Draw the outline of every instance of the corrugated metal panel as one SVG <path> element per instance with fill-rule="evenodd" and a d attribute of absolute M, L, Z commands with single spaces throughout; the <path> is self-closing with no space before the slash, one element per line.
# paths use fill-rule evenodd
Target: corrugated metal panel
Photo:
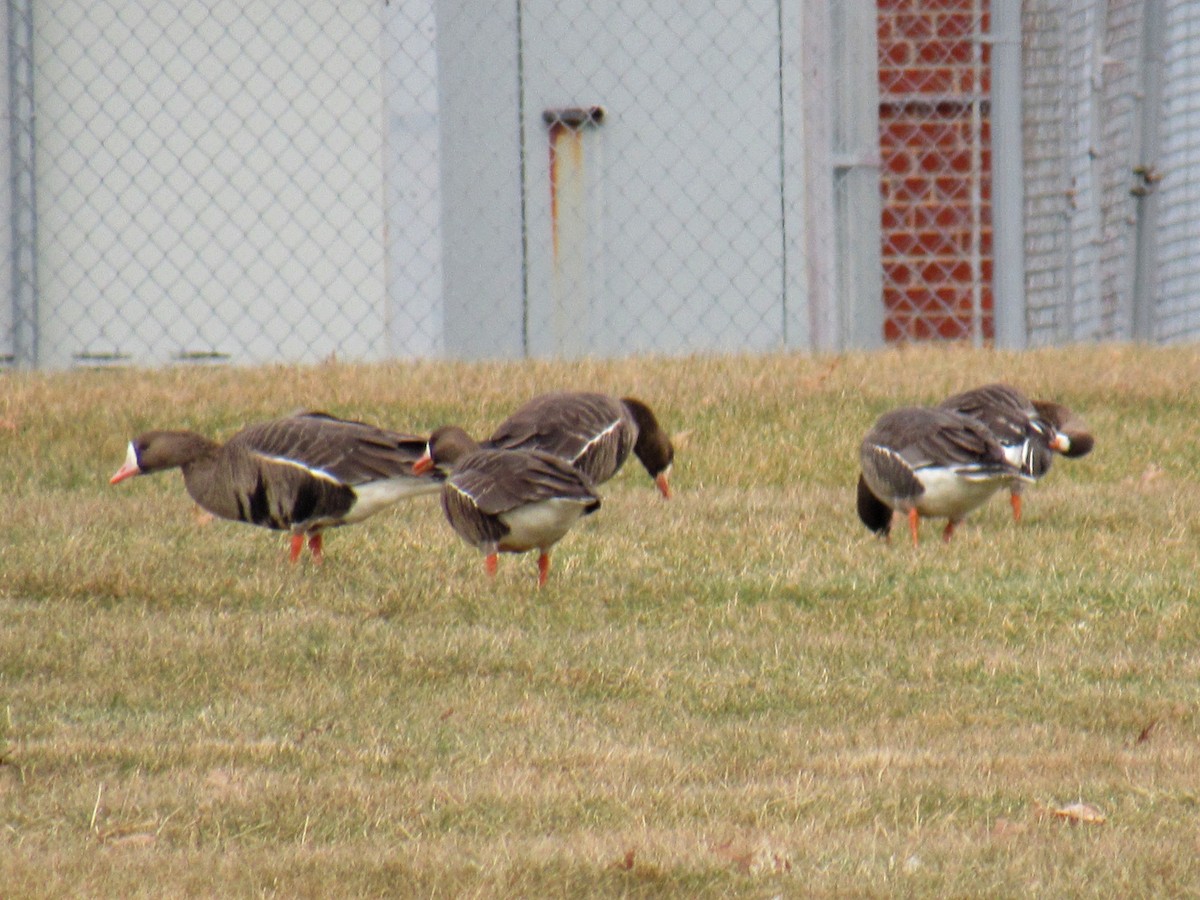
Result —
<path fill-rule="evenodd" d="M 1026 263 L 1026 326 L 1030 345 L 1053 343 L 1058 337 L 1063 318 L 1069 313 L 1071 303 L 1068 259 L 1070 255 L 1069 136 L 1070 121 L 1066 113 L 1075 85 L 1066 79 L 1065 11 L 1057 3 L 1033 2 L 1023 9 L 1024 118 Z"/>
<path fill-rule="evenodd" d="M 1167 5 L 1167 34 L 1165 44 L 1164 100 L 1162 158 L 1159 166 L 1164 179 L 1155 187 L 1160 193 L 1160 229 L 1158 249 L 1157 339 L 1171 341 L 1200 338 L 1200 4 L 1190 0 L 1170 0 Z"/>

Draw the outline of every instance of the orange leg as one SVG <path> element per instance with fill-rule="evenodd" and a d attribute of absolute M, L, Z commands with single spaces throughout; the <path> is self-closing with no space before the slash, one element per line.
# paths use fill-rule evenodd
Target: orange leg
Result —
<path fill-rule="evenodd" d="M 495 576 L 498 568 L 498 553 L 492 552 L 485 557 L 485 571 L 490 576 Z"/>
<path fill-rule="evenodd" d="M 954 520 L 948 520 L 942 536 L 944 542 L 949 543 L 956 526 L 957 526 L 958 522 Z"/>
<path fill-rule="evenodd" d="M 323 561 L 323 537 L 322 533 L 319 532 L 309 535 L 308 542 L 309 549 L 315 562 L 319 563 Z"/>
<path fill-rule="evenodd" d="M 1014 517 L 1014 521 L 1018 522 L 1021 520 L 1022 510 L 1022 503 L 1021 494 L 1014 491 L 1010 495 L 1010 501 Z"/>
<path fill-rule="evenodd" d="M 292 534 L 290 541 L 290 548 L 289 561 L 294 564 L 298 561 L 304 546 L 304 536 L 301 534 Z"/>
<path fill-rule="evenodd" d="M 915 548 L 919 543 L 918 534 L 920 514 L 915 508 L 909 510 L 908 514 L 909 522 L 913 545 Z"/>
<path fill-rule="evenodd" d="M 548 552 L 544 551 L 539 555 L 538 562 L 538 570 L 539 574 L 538 581 L 538 588 L 544 586 L 547 580 L 550 568 L 550 558 Z"/>

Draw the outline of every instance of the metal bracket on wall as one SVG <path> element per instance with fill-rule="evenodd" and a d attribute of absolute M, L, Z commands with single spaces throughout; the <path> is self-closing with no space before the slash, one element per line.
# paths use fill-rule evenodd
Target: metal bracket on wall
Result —
<path fill-rule="evenodd" d="M 1140 165 L 1133 168 L 1132 172 L 1138 180 L 1130 190 L 1131 195 L 1137 197 L 1145 197 L 1153 191 L 1158 183 L 1165 177 L 1165 173 L 1151 166 Z"/>
<path fill-rule="evenodd" d="M 605 116 L 605 109 L 601 106 L 552 108 L 543 111 L 543 121 L 551 126 L 552 133 L 556 125 L 578 130 L 586 126 L 602 124 Z"/>

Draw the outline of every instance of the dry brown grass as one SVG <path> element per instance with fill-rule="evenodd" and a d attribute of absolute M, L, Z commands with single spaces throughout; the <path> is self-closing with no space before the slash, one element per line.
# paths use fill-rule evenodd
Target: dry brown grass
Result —
<path fill-rule="evenodd" d="M 1114 896 L 1187 895 L 1199 890 L 1196 558 L 1200 535 L 1200 357 L 1194 348 L 1097 347 L 1015 354 L 926 347 L 833 357 L 767 356 L 578 363 L 431 364 L 2 376 L 0 446 L 7 502 L 0 532 L 0 882 L 2 896 Z M 451 535 L 433 501 L 412 503 L 329 537 L 327 565 L 287 567 L 281 537 L 232 523 L 198 524 L 177 474 L 107 486 L 130 435 L 149 426 L 193 427 L 222 437 L 247 422 L 310 406 L 418 431 L 452 420 L 480 433 L 528 395 L 563 385 L 642 395 L 680 436 L 674 501 L 663 504 L 635 463 L 604 489 L 605 506 L 559 545 L 548 589 L 534 592 L 532 558 L 504 558 L 497 580 L 485 581 L 479 556 Z M 881 410 L 1002 377 L 1077 407 L 1099 435 L 1093 456 L 1057 467 L 1027 498 L 1027 520 L 1015 528 L 1000 500 L 977 513 L 947 547 L 928 524 L 921 547 L 873 542 L 853 515 L 856 442 Z M 1075 800 L 1096 805 L 1105 823 L 1072 825 L 1052 813 Z"/>

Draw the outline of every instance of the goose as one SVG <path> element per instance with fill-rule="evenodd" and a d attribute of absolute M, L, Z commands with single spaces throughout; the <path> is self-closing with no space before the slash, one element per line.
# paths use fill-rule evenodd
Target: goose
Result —
<path fill-rule="evenodd" d="M 885 538 L 889 535 L 893 509 L 907 513 L 914 547 L 917 543 L 920 516 L 948 519 L 942 538 L 948 543 L 958 523 L 999 489 L 1017 480 L 1032 480 L 1009 461 L 991 432 L 974 418 L 946 409 L 907 407 L 883 414 L 860 443 L 861 472 L 857 492 L 857 509 L 860 518 L 869 529 Z"/>
<path fill-rule="evenodd" d="M 449 525 L 468 543 L 485 553 L 485 571 L 491 576 L 496 574 L 499 552 L 518 553 L 538 549 L 538 587 L 546 584 L 550 566 L 549 551 L 581 517 L 595 512 L 602 505 L 588 477 L 558 457 L 536 450 L 513 450 L 482 447 L 457 426 L 445 426 L 432 431 L 425 454 L 412 466 L 417 475 L 440 468 L 450 470 L 442 489 L 442 507 Z"/>
<path fill-rule="evenodd" d="M 632 452 L 642 463 L 665 499 L 671 498 L 669 478 L 674 456 L 672 442 L 647 404 L 633 397 L 618 398 L 599 393 L 559 391 L 540 395 L 528 401 L 498 426 L 483 446 L 498 449 L 538 450 L 565 460 L 587 476 L 595 486 L 612 478 Z"/>
<path fill-rule="evenodd" d="M 1079 417 L 1064 405 L 1049 401 L 1031 400 L 1017 388 L 1003 383 L 993 383 L 956 394 L 939 404 L 940 408 L 952 410 L 972 416 L 988 427 L 1000 444 L 1008 460 L 1033 480 L 1040 480 L 1050 470 L 1055 452 L 1069 458 L 1077 458 L 1088 454 L 1094 447 L 1094 437 Z M 1010 490 L 1010 502 L 1015 522 L 1021 519 L 1024 481 L 1013 481 Z"/>
<path fill-rule="evenodd" d="M 125 462 L 109 481 L 115 485 L 132 477 L 181 468 L 186 489 L 199 506 L 218 517 L 291 532 L 290 561 L 298 561 L 306 538 L 311 555 L 318 563 L 323 557 L 323 531 L 328 528 L 358 522 L 404 498 L 439 491 L 440 474 L 413 475 L 412 465 L 424 450 L 426 439 L 316 412 L 307 412 L 244 427 L 224 444 L 187 430 L 153 430 L 139 435 L 129 442 Z"/>

